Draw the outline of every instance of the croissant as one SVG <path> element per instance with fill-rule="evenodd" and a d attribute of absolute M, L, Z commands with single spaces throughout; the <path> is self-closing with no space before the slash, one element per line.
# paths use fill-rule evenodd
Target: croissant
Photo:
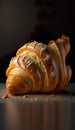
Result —
<path fill-rule="evenodd" d="M 8 67 L 6 71 L 6 78 L 7 76 L 6 83 L 6 91 L 12 95 L 20 95 L 30 93 L 39 93 L 37 92 L 44 93 L 48 93 L 60 91 L 62 89 L 67 85 L 71 78 L 72 72 L 72 71 L 69 65 L 66 66 L 66 62 L 65 61 L 66 57 L 70 50 L 70 39 L 68 36 L 62 35 L 62 37 L 56 40 L 57 41 L 52 40 L 47 44 L 40 43 L 36 42 L 37 41 L 27 43 L 17 50 L 16 55 L 16 56 L 11 59 Z"/>

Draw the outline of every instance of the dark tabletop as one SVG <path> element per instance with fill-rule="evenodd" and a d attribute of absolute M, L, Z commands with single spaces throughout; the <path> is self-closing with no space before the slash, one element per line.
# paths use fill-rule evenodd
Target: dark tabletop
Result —
<path fill-rule="evenodd" d="M 0 85 L 0 130 L 75 130 L 75 84 L 70 84 L 63 90 L 59 93 L 47 94 L 29 94 L 21 96 L 13 96 L 5 99 L 3 98 L 6 91 L 5 90 L 5 85 L 6 84 L 2 83 Z"/>

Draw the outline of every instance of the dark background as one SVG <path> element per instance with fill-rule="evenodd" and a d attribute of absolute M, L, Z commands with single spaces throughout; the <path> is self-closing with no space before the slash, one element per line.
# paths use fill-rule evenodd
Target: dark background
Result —
<path fill-rule="evenodd" d="M 55 40 L 63 34 L 65 34 L 69 36 L 70 38 L 71 46 L 71 50 L 66 60 L 67 60 L 66 62 L 71 66 L 73 73 L 70 82 L 74 82 L 75 72 L 74 68 L 75 64 L 74 58 L 75 44 L 74 31 L 75 33 L 75 19 L 74 21 L 75 13 L 74 1 L 66 0 L 0 0 L 0 82 L 5 82 L 6 78 L 5 73 L 10 61 L 11 57 L 15 56 L 17 49 L 22 46 L 26 42 L 35 40 L 39 42 L 42 42 L 46 44 L 48 43 L 48 41 L 52 39 Z"/>

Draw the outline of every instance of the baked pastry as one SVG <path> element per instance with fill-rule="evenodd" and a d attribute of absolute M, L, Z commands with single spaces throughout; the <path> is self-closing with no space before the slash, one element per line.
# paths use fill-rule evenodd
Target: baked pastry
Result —
<path fill-rule="evenodd" d="M 8 67 L 6 71 L 7 80 L 6 81 L 6 91 L 11 94 L 14 95 L 20 95 L 30 93 L 39 93 L 37 92 L 44 93 L 48 93 L 60 91 L 62 89 L 67 85 L 70 80 L 72 73 L 70 66 L 66 66 L 65 60 L 67 55 L 70 50 L 70 39 L 68 36 L 62 35 L 62 37 L 56 40 L 57 41 L 51 40 L 48 44 L 48 45 L 41 43 L 35 42 L 37 41 L 26 43 L 26 44 L 17 50 L 16 56 L 11 59 Z"/>

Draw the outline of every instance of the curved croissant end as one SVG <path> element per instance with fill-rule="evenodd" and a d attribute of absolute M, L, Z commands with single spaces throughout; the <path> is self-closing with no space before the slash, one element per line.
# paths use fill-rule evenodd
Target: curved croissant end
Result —
<path fill-rule="evenodd" d="M 32 83 L 30 86 L 29 81 L 29 76 L 28 78 L 27 73 L 26 71 L 26 75 L 25 75 L 23 70 L 20 68 L 16 68 L 12 69 L 9 75 L 7 81 L 6 79 L 7 92 L 11 93 L 12 95 L 16 94 L 14 95 L 19 95 L 24 94 L 30 91 L 31 89 L 31 87 Z"/>
<path fill-rule="evenodd" d="M 23 46 L 19 49 L 18 50 L 15 57 L 11 59 L 10 63 L 6 71 L 7 80 L 6 81 L 6 88 L 7 92 L 13 95 L 19 95 L 29 93 L 33 93 L 37 92 L 48 93 L 59 91 L 65 87 L 67 85 L 71 78 L 72 72 L 70 66 L 66 66 L 66 62 L 65 62 L 67 54 L 69 53 L 70 49 L 70 40 L 68 36 L 62 35 L 63 36 L 55 41 L 51 40 L 48 44 L 48 45 L 36 42 L 36 41 L 28 43 Z"/>

